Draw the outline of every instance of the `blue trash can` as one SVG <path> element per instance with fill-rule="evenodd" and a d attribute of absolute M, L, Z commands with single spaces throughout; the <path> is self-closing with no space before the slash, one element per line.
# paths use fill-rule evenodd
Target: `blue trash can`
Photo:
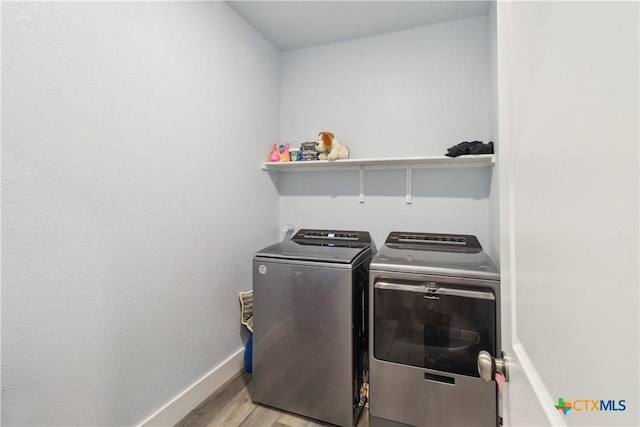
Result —
<path fill-rule="evenodd" d="M 245 369 L 247 373 L 252 373 L 252 334 L 250 334 L 245 347 L 244 358 Z"/>

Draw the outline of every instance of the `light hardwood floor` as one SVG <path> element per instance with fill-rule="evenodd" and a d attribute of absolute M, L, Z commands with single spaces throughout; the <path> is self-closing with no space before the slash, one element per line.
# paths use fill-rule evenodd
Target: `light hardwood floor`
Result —
<path fill-rule="evenodd" d="M 243 371 L 224 386 L 210 396 L 178 423 L 174 427 L 212 427 L 216 426 L 233 427 L 313 427 L 330 425 L 321 422 L 254 403 L 250 399 L 249 389 L 252 376 Z M 369 427 L 368 411 L 365 407 L 355 427 Z"/>

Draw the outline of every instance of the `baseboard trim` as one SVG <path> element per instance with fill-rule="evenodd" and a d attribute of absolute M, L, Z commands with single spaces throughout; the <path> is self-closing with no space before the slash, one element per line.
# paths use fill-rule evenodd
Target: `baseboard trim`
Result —
<path fill-rule="evenodd" d="M 568 427 L 560 412 L 553 406 L 557 403 L 551 396 L 544 383 L 539 375 L 521 343 L 513 344 L 513 349 L 520 365 L 527 378 L 551 426 L 558 427 Z"/>
<path fill-rule="evenodd" d="M 241 348 L 189 387 L 147 419 L 140 424 L 141 427 L 162 426 L 172 426 L 176 424 L 210 395 L 226 383 L 244 368 L 244 349 Z"/>

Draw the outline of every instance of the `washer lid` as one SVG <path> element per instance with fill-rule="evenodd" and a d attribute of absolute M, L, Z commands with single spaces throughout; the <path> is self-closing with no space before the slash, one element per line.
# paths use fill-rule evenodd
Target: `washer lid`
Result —
<path fill-rule="evenodd" d="M 317 230 L 301 229 L 289 240 L 274 244 L 257 252 L 256 257 L 272 258 L 348 264 L 355 260 L 361 253 L 371 249 L 371 238 L 369 232 L 359 231 L 327 230 Z"/>
<path fill-rule="evenodd" d="M 414 233 L 394 232 L 389 235 L 384 245 L 371 262 L 371 269 L 388 271 L 417 273 L 492 280 L 500 280 L 499 272 L 488 255 L 484 251 L 475 236 L 465 235 L 451 235 L 428 233 Z"/>

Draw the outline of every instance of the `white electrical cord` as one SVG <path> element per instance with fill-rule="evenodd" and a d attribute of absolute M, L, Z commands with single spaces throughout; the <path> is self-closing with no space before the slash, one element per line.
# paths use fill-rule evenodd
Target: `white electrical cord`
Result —
<path fill-rule="evenodd" d="M 295 228 L 294 229 L 294 225 L 290 224 L 287 224 L 282 227 L 282 231 L 284 234 L 282 241 L 285 241 L 291 239 L 292 236 Z"/>

